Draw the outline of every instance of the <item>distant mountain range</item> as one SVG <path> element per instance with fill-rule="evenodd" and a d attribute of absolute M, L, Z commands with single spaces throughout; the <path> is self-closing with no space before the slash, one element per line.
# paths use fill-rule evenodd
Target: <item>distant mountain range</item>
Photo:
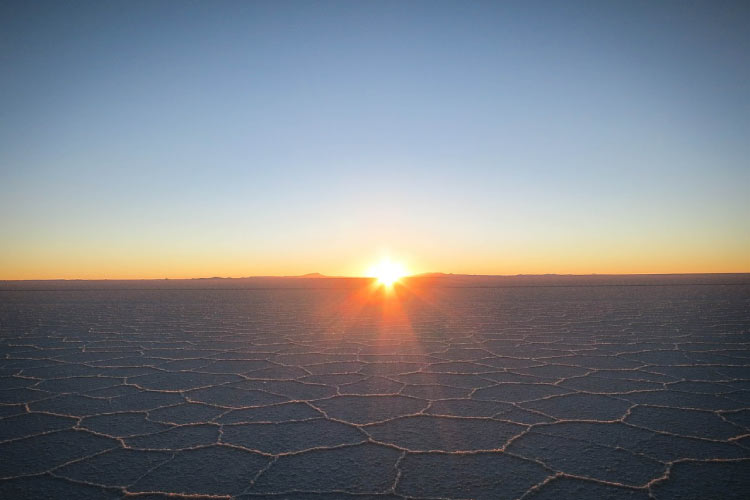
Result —
<path fill-rule="evenodd" d="M 598 286 L 750 285 L 750 273 L 694 274 L 634 274 L 606 275 L 602 274 L 576 275 L 547 274 L 541 275 L 473 275 L 431 272 L 405 277 L 400 281 L 405 288 L 422 287 L 455 288 L 565 287 Z M 315 272 L 296 276 L 258 276 L 239 278 L 213 277 L 186 279 L 151 279 L 49 280 L 0 280 L 0 290 L 54 290 L 77 289 L 86 290 L 101 289 L 223 289 L 304 288 L 358 288 L 372 283 L 372 278 L 362 277 L 335 277 Z"/>

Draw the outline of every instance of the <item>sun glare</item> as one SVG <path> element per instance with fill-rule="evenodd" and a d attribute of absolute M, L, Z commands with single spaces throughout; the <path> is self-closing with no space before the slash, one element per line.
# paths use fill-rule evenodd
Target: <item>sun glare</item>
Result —
<path fill-rule="evenodd" d="M 377 279 L 378 283 L 390 287 L 400 279 L 408 274 L 406 268 L 400 263 L 391 261 L 388 259 L 384 259 L 369 269 L 368 275 Z"/>

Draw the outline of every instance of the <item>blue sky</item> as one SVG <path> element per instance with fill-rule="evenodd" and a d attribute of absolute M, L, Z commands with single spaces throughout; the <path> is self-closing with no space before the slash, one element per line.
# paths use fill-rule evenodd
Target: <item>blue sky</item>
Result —
<path fill-rule="evenodd" d="M 383 253 L 406 261 L 412 270 L 480 273 L 750 271 L 750 62 L 750 6 L 743 2 L 3 2 L 0 14 L 0 278 L 125 277 L 323 273 L 357 274 Z"/>

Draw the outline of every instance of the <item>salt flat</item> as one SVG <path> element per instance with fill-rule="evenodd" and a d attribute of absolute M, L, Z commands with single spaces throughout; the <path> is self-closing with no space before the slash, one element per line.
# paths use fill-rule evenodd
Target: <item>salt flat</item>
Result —
<path fill-rule="evenodd" d="M 167 494 L 254 498 L 518 498 L 539 499 L 556 498 L 746 498 L 750 490 L 750 283 L 746 276 L 669 278 L 465 280 L 411 280 L 389 294 L 361 280 L 322 280 L 295 282 L 194 281 L 189 283 L 115 282 L 4 283 L 0 294 L 0 498 L 167 498 Z"/>

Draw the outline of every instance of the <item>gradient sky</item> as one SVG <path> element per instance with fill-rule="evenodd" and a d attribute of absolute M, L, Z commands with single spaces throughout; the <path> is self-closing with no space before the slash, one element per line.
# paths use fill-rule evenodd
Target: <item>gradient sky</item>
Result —
<path fill-rule="evenodd" d="M 319 272 L 335 275 L 360 275 L 383 254 L 405 263 L 411 270 L 493 274 L 539 273 L 750 272 L 750 3 L 713 1 L 467 2 L 377 2 L 190 2 L 186 1 L 2 2 L 0 6 L 0 279 L 238 276 Z"/>

